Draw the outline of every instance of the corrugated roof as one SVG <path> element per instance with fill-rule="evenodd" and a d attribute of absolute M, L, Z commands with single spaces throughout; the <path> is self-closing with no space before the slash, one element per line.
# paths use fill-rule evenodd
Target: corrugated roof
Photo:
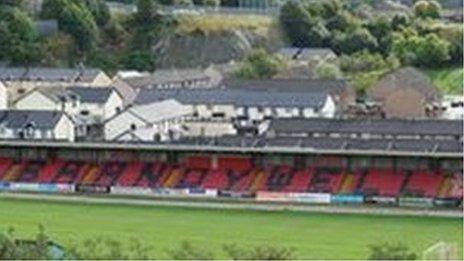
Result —
<path fill-rule="evenodd" d="M 462 136 L 463 130 L 463 121 L 453 120 L 417 120 L 395 119 L 335 119 L 314 118 L 310 119 L 276 119 L 272 121 L 269 128 L 277 133 L 354 133 L 377 134 L 406 135 L 449 135 Z"/>
<path fill-rule="evenodd" d="M 212 138 L 201 138 L 193 137 L 183 138 L 176 141 L 164 142 L 169 144 L 182 145 L 215 146 L 253 148 L 258 148 L 289 147 L 310 149 L 319 150 L 359 151 L 367 151 L 371 150 L 391 152 L 395 151 L 416 152 L 435 152 L 458 153 L 463 151 L 462 142 L 445 140 L 417 140 L 413 139 L 401 140 L 367 140 L 325 137 L 313 138 L 279 137 L 275 138 L 259 137 L 227 136 Z"/>
<path fill-rule="evenodd" d="M 174 99 L 184 104 L 228 104 L 238 106 L 258 106 L 281 107 L 308 107 L 319 108 L 325 104 L 328 94 L 324 92 L 283 92 L 261 91 L 238 89 L 230 89 L 219 88 L 215 89 L 177 89 L 179 90 L 165 89 L 161 90 L 157 89 L 144 89 L 140 91 L 135 102 L 139 104 L 144 104 L 167 99 Z"/>
<path fill-rule="evenodd" d="M 54 128 L 59 121 L 64 115 L 62 112 L 56 111 L 27 110 L 0 110 L 0 124 L 8 128 L 17 129 L 26 127 L 29 124 L 33 124 L 34 127 L 38 129 L 47 129 Z"/>

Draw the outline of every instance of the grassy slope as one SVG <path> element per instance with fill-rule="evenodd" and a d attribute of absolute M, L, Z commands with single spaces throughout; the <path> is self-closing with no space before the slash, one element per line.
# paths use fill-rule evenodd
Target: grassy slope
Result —
<path fill-rule="evenodd" d="M 178 23 L 177 32 L 184 34 L 199 31 L 203 32 L 207 34 L 214 33 L 220 33 L 225 31 L 242 30 L 250 31 L 262 35 L 267 34 L 269 30 L 275 26 L 273 19 L 265 16 L 243 15 L 212 15 L 198 16 L 184 15 L 178 17 Z"/>
<path fill-rule="evenodd" d="M 458 246 L 463 244 L 462 231 L 463 227 L 461 219 L 403 217 L 392 217 L 290 213 L 286 212 L 274 213 L 247 211 L 236 211 L 120 206 L 58 203 L 45 203 L 30 201 L 0 200 L 0 231 L 13 226 L 17 234 L 26 236 L 36 234 L 39 223 L 44 225 L 48 234 L 55 240 L 65 245 L 77 241 L 99 235 L 109 236 L 129 240 L 136 237 L 147 244 L 155 246 L 154 257 L 163 257 L 166 248 L 177 245 L 181 240 L 188 240 L 200 246 L 209 247 L 220 256 L 221 245 L 225 243 L 236 243 L 242 246 L 256 245 L 261 243 L 280 244 L 295 248 L 297 258 L 365 258 L 368 252 L 367 245 L 378 242 L 404 242 L 417 251 L 421 251 L 438 240 L 456 242 Z"/>
<path fill-rule="evenodd" d="M 463 90 L 463 74 L 464 72 L 462 67 L 460 68 L 450 68 L 431 70 L 425 71 L 435 85 L 445 94 L 462 94 Z"/>

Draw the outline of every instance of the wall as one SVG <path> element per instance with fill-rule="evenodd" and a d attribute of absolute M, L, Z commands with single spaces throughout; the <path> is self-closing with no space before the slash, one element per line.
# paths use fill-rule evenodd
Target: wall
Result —
<path fill-rule="evenodd" d="M 5 85 L 0 81 L 0 109 L 6 109 L 8 106 L 8 93 Z"/>
<path fill-rule="evenodd" d="M 16 109 L 25 110 L 61 110 L 61 108 L 60 104 L 55 103 L 55 102 L 39 91 L 36 90 L 29 93 L 24 96 L 15 102 L 14 106 Z"/>
<path fill-rule="evenodd" d="M 231 135 L 236 134 L 236 130 L 231 122 L 219 121 L 188 121 L 183 124 L 188 128 L 186 136 L 205 136 L 212 137 L 226 135 Z"/>
<path fill-rule="evenodd" d="M 422 95 L 418 92 L 412 89 L 400 89 L 388 95 L 384 100 L 383 107 L 386 117 L 391 118 L 422 118 L 426 117 L 424 100 Z"/>
<path fill-rule="evenodd" d="M 61 140 L 74 141 L 75 139 L 75 128 L 74 124 L 69 117 L 65 116 L 62 116 L 62 117 L 55 127 L 53 135 L 55 139 Z"/>

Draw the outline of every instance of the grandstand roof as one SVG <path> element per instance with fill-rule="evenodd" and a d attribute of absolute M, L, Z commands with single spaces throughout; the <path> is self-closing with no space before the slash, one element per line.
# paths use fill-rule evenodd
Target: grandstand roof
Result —
<path fill-rule="evenodd" d="M 463 121 L 455 120 L 418 120 L 396 119 L 335 119 L 314 118 L 310 119 L 278 119 L 271 121 L 269 129 L 277 134 L 282 133 L 290 134 L 295 133 L 348 133 L 398 135 L 445 135 L 462 136 L 463 132 Z"/>
<path fill-rule="evenodd" d="M 308 138 L 286 137 L 273 138 L 259 137 L 224 136 L 217 138 L 185 138 L 176 141 L 156 143 L 152 142 L 75 142 L 71 143 L 43 141 L 0 141 L 0 146 L 19 148 L 58 148 L 104 150 L 120 150 L 189 152 L 234 153 L 308 154 L 354 156 L 373 156 L 424 157 L 463 158 L 463 141 L 443 140 L 425 140 L 417 139 L 397 140 L 365 139 L 321 138 Z"/>

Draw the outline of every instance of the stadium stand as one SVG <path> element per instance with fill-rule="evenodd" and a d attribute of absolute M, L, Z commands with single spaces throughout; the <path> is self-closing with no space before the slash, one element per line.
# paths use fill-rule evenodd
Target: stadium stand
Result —
<path fill-rule="evenodd" d="M 162 188 L 185 188 L 212 189 L 253 192 L 262 191 L 307 192 L 343 194 L 360 194 L 374 196 L 397 197 L 401 195 L 434 198 L 454 198 L 461 199 L 463 186 L 461 173 L 443 174 L 445 172 L 425 170 L 409 170 L 386 168 L 374 168 L 351 171 L 342 167 L 326 166 L 314 166 L 298 168 L 288 164 L 279 164 L 260 166 L 253 163 L 253 159 L 249 157 L 220 156 L 215 158 L 203 156 L 199 157 L 185 157 L 179 164 L 159 161 L 147 162 L 124 162 L 112 161 L 99 164 L 60 159 L 53 159 L 48 162 L 42 161 L 17 161 L 7 158 L 0 158 L 0 182 L 64 183 L 103 186 L 127 186 Z M 330 165 L 328 159 L 323 164 Z"/>

